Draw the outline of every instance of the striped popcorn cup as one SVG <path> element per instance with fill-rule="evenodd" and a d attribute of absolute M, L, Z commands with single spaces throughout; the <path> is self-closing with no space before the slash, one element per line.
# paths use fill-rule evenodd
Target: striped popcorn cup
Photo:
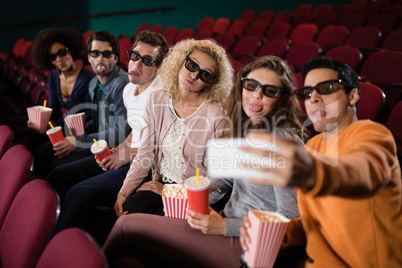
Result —
<path fill-rule="evenodd" d="M 186 190 L 182 184 L 165 184 L 163 188 L 162 195 L 162 199 L 165 211 L 165 216 L 175 218 L 182 219 L 186 219 L 186 210 L 188 205 L 188 201 L 187 197 Z"/>
<path fill-rule="evenodd" d="M 248 229 L 248 234 L 250 238 L 250 241 L 248 245 L 248 250 L 245 254 L 245 260 L 249 267 L 273 267 L 282 243 L 288 223 L 291 221 L 278 213 L 274 212 L 255 210 L 249 210 L 249 216 L 250 226 Z"/>
<path fill-rule="evenodd" d="M 30 120 L 32 124 L 31 127 L 36 130 L 41 134 L 45 133 L 48 127 L 48 122 L 50 118 L 52 112 L 52 108 L 41 106 L 37 105 L 39 106 L 28 107 L 27 110 L 29 122 Z"/>
<path fill-rule="evenodd" d="M 84 124 L 85 114 L 84 112 L 80 113 L 79 113 L 66 116 L 64 120 L 68 127 L 71 133 L 71 135 L 75 136 L 79 136 L 80 135 L 85 134 Z"/>

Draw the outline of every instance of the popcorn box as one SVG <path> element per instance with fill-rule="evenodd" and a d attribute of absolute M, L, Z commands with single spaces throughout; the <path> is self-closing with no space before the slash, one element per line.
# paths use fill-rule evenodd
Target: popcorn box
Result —
<path fill-rule="evenodd" d="M 263 211 L 259 210 L 250 210 L 249 212 L 250 228 L 248 228 L 248 234 L 250 238 L 250 241 L 248 245 L 248 250 L 245 254 L 245 260 L 249 267 L 273 267 L 282 243 L 286 230 L 288 224 L 290 220 L 276 212 Z"/>
<path fill-rule="evenodd" d="M 37 105 L 39 106 L 28 107 L 27 110 L 29 121 L 33 122 L 32 123 L 32 127 L 40 133 L 42 134 L 45 133 L 48 127 L 48 122 L 50 118 L 52 112 L 52 108 L 41 106 Z"/>
<path fill-rule="evenodd" d="M 188 204 L 187 193 L 184 185 L 180 184 L 165 184 L 162 191 L 162 199 L 165 210 L 165 216 L 175 218 L 182 219 L 186 219 L 186 211 Z"/>
<path fill-rule="evenodd" d="M 70 130 L 72 136 L 78 136 L 84 134 L 85 134 L 84 123 L 85 117 L 85 113 L 83 112 L 81 113 L 79 113 L 66 116 L 64 120 Z"/>

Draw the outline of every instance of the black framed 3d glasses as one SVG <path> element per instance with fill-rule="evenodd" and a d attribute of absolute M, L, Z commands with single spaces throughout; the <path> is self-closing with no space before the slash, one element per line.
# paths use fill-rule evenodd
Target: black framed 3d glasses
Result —
<path fill-rule="evenodd" d="M 262 85 L 256 80 L 248 78 L 242 77 L 241 79 L 243 88 L 249 91 L 254 92 L 258 90 L 258 88 L 262 88 L 262 94 L 267 97 L 272 98 L 276 98 L 279 93 L 284 91 L 283 90 L 275 86 L 271 85 Z"/>
<path fill-rule="evenodd" d="M 317 93 L 321 95 L 326 95 L 331 94 L 341 89 L 348 88 L 352 88 L 348 84 L 340 79 L 332 79 L 334 80 L 329 80 L 318 83 L 316 86 L 307 86 L 299 89 L 295 92 L 299 99 L 301 100 L 305 100 L 310 98 L 312 94 L 312 93 L 315 89 Z M 344 85 L 342 86 L 336 86 L 337 84 L 340 85 Z"/>
<path fill-rule="evenodd" d="M 141 56 L 138 52 L 129 50 L 127 52 L 129 56 L 129 59 L 133 61 L 137 61 L 141 59 L 142 63 L 147 66 L 151 66 L 154 63 L 158 63 L 158 61 L 157 60 L 153 60 L 151 56 L 147 55 L 143 56 Z"/>
<path fill-rule="evenodd" d="M 58 53 L 50 53 L 48 56 L 50 61 L 52 62 L 56 60 L 57 58 L 57 56 L 62 57 L 66 56 L 68 52 L 68 48 L 66 47 L 67 48 L 60 49 L 56 52 Z"/>
<path fill-rule="evenodd" d="M 114 52 L 109 50 L 102 51 L 96 50 L 90 50 L 88 53 L 91 57 L 96 58 L 97 58 L 101 55 L 105 58 L 111 58 L 113 56 Z"/>
<path fill-rule="evenodd" d="M 192 72 L 196 72 L 198 71 L 197 79 L 199 78 L 202 82 L 207 83 L 209 83 L 213 81 L 216 77 L 208 71 L 201 69 L 200 68 L 198 64 L 189 58 L 187 57 L 185 61 L 185 66 L 188 71 Z"/>

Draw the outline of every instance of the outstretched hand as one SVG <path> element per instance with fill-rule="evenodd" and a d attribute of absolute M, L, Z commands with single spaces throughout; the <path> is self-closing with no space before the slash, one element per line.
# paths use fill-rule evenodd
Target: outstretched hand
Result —
<path fill-rule="evenodd" d="M 261 172 L 266 172 L 269 179 L 253 178 L 248 178 L 247 181 L 255 183 L 264 184 L 283 186 L 288 186 L 311 187 L 315 184 L 314 162 L 311 156 L 305 152 L 304 148 L 298 144 L 295 140 L 277 137 L 270 133 L 251 132 L 247 135 L 249 139 L 256 139 L 265 140 L 275 145 L 279 150 L 272 155 L 272 152 L 265 149 L 246 147 L 241 147 L 240 149 L 246 152 L 268 159 L 274 160 L 276 166 L 264 166 L 263 164 L 253 163 L 248 168 L 256 169 Z"/>

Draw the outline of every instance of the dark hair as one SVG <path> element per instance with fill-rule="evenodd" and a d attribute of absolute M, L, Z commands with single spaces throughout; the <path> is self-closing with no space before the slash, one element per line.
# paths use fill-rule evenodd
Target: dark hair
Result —
<path fill-rule="evenodd" d="M 244 111 L 240 103 L 242 103 L 242 92 L 243 90 L 241 78 L 246 76 L 254 70 L 264 68 L 274 72 L 277 74 L 281 82 L 281 87 L 284 91 L 280 95 L 275 107 L 265 118 L 274 120 L 278 120 L 276 126 L 282 127 L 289 134 L 302 138 L 305 134 L 299 117 L 301 110 L 298 100 L 295 94 L 295 79 L 293 75 L 293 71 L 285 61 L 275 56 L 265 56 L 258 58 L 244 66 L 238 71 L 233 88 L 227 101 L 225 107 L 232 123 L 232 127 L 230 135 L 234 135 L 236 137 L 244 137 L 247 131 L 247 125 L 249 122 L 249 118 Z M 256 128 L 262 128 L 267 126 L 261 125 Z M 279 119 L 284 115 L 284 120 Z"/>
<path fill-rule="evenodd" d="M 353 88 L 357 88 L 359 96 L 360 92 L 358 76 L 356 72 L 346 64 L 342 62 L 331 59 L 323 56 L 319 56 L 314 58 L 308 62 L 303 66 L 301 71 L 304 79 L 309 72 L 314 69 L 321 69 L 319 68 L 332 69 L 338 73 L 338 78 L 340 79 L 348 85 L 345 89 L 346 94 L 350 93 Z M 359 100 L 355 105 L 356 109 L 356 113 L 358 112 L 359 104 Z"/>
<path fill-rule="evenodd" d="M 158 47 L 158 51 L 157 64 L 158 67 L 160 65 L 167 54 L 169 50 L 169 46 L 166 40 L 163 35 L 149 31 L 150 30 L 144 30 L 146 31 L 141 31 L 136 37 L 135 42 L 132 48 L 133 49 L 136 47 L 139 42 L 145 43 L 150 45 L 154 47 Z"/>
<path fill-rule="evenodd" d="M 97 40 L 97 41 L 108 42 L 112 48 L 113 53 L 116 55 L 118 62 L 120 58 L 120 48 L 118 40 L 116 36 L 108 32 L 103 30 L 103 31 L 94 32 L 88 39 L 86 43 L 88 53 L 92 48 L 92 41 Z"/>
<path fill-rule="evenodd" d="M 65 27 L 60 29 L 52 28 L 43 29 L 38 32 L 34 39 L 32 49 L 32 57 L 34 62 L 40 69 L 45 70 L 51 70 L 55 68 L 53 64 L 49 61 L 49 52 L 51 47 L 54 43 L 58 43 L 62 44 L 67 47 L 69 52 L 74 60 L 79 59 L 81 55 L 83 47 L 83 38 L 81 34 L 73 28 L 69 27 Z"/>

